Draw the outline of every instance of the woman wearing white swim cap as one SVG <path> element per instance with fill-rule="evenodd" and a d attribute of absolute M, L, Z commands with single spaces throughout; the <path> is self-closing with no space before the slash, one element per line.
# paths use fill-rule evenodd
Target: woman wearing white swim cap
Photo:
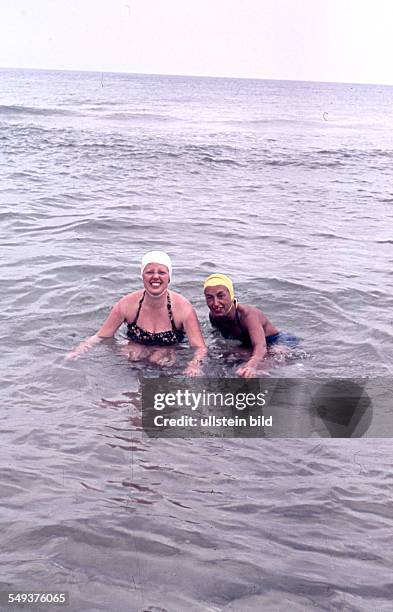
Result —
<path fill-rule="evenodd" d="M 122 323 L 127 323 L 127 336 L 132 343 L 152 347 L 169 347 L 179 343 L 187 336 L 190 346 L 196 349 L 193 359 L 188 364 L 186 371 L 187 375 L 198 375 L 201 370 L 202 360 L 206 353 L 206 348 L 196 313 L 189 301 L 181 295 L 169 290 L 168 286 L 172 278 L 172 264 L 169 255 L 162 251 L 150 251 L 143 256 L 141 264 L 141 272 L 144 288 L 123 297 L 115 304 L 106 320 L 96 334 L 80 344 L 76 349 L 68 355 L 69 359 L 78 358 L 81 353 L 85 352 L 103 339 L 113 337 Z M 160 362 L 159 357 L 155 354 L 153 361 Z M 141 354 L 141 350 L 136 349 L 134 355 Z"/>

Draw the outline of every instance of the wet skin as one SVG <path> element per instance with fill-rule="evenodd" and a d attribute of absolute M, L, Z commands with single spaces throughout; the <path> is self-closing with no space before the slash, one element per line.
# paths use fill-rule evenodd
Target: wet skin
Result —
<path fill-rule="evenodd" d="M 79 344 L 77 348 L 67 355 L 67 359 L 76 359 L 105 338 L 112 338 L 119 327 L 125 322 L 132 322 L 136 318 L 140 300 L 144 295 L 143 306 L 139 311 L 138 325 L 147 332 L 156 333 L 167 331 L 172 326 L 168 311 L 167 302 L 168 286 L 170 282 L 169 270 L 166 266 L 158 263 L 148 263 L 142 273 L 144 289 L 125 296 L 115 304 L 106 320 L 97 333 Z M 176 329 L 184 329 L 191 347 L 195 349 L 193 358 L 189 361 L 184 373 L 191 376 L 200 375 L 202 363 L 207 351 L 201 332 L 197 316 L 191 304 L 180 294 L 170 291 L 173 317 Z M 151 362 L 163 365 L 173 362 L 173 354 L 169 354 L 166 348 L 156 347 L 147 351 L 148 347 L 130 343 L 128 355 L 131 360 L 142 358 L 146 355 Z"/>
<path fill-rule="evenodd" d="M 263 312 L 253 306 L 236 304 L 231 299 L 230 293 L 226 287 L 221 285 L 212 287 L 208 287 L 204 290 L 206 302 L 210 311 L 209 317 L 212 325 L 218 329 L 224 337 L 232 337 L 239 340 L 244 344 L 252 346 L 252 353 L 250 359 L 243 364 L 237 371 L 238 374 L 245 377 L 252 377 L 256 376 L 257 368 L 261 363 L 267 352 L 266 341 L 266 336 L 272 335 L 278 333 L 278 329 L 272 324 Z"/>

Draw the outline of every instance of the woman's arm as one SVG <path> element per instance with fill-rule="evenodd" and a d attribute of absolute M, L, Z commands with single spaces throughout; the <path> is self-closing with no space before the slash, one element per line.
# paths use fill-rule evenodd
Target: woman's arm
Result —
<path fill-rule="evenodd" d="M 113 337 L 117 330 L 124 321 L 122 300 L 120 300 L 112 309 L 109 315 L 97 333 L 81 342 L 77 347 L 66 356 L 67 361 L 77 359 L 84 353 L 97 344 L 101 342 L 102 339 Z"/>
<path fill-rule="evenodd" d="M 96 334 L 100 339 L 113 337 L 117 330 L 124 321 L 126 317 L 124 315 L 124 297 L 116 303 L 116 304 L 112 309 L 106 320 Z"/>
<path fill-rule="evenodd" d="M 255 377 L 258 366 L 265 356 L 267 351 L 265 333 L 260 319 L 259 312 L 252 311 L 242 316 L 242 324 L 249 334 L 252 346 L 252 353 L 250 359 L 246 362 L 236 371 L 238 375 L 248 378 Z"/>
<path fill-rule="evenodd" d="M 196 376 L 202 373 L 202 369 L 203 361 L 207 353 L 207 349 L 200 327 L 199 320 L 193 307 L 188 303 L 185 309 L 185 314 L 183 320 L 183 326 L 187 336 L 190 346 L 195 349 L 193 357 L 189 362 L 185 370 L 185 373 L 190 376 Z"/>

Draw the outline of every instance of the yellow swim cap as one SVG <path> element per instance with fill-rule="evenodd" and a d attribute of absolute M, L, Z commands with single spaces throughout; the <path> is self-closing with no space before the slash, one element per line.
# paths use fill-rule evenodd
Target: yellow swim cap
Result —
<path fill-rule="evenodd" d="M 233 284 L 231 280 L 227 275 L 219 273 L 216 273 L 209 275 L 204 284 L 204 289 L 207 287 L 212 287 L 216 286 L 221 285 L 227 288 L 229 292 L 231 300 L 234 300 L 234 289 Z"/>

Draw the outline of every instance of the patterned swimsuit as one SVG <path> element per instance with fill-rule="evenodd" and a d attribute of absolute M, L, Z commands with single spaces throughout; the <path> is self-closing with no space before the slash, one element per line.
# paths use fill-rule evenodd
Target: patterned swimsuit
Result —
<path fill-rule="evenodd" d="M 132 323 L 127 323 L 127 335 L 130 340 L 146 345 L 164 346 L 173 345 L 182 342 L 184 339 L 185 334 L 184 330 L 176 328 L 174 321 L 169 291 L 167 294 L 167 306 L 169 318 L 171 323 L 172 329 L 160 332 L 150 332 L 145 330 L 137 325 L 137 322 L 145 295 L 145 291 L 140 300 L 135 318 Z"/>

